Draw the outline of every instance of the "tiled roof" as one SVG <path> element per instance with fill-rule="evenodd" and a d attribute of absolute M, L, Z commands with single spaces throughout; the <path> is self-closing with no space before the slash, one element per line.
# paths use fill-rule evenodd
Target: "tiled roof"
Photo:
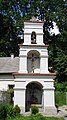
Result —
<path fill-rule="evenodd" d="M 18 73 L 14 73 L 12 74 L 19 76 L 17 75 L 22 76 L 56 76 L 56 73 L 50 73 L 52 72 L 44 73 L 20 73 L 16 72 Z"/>
<path fill-rule="evenodd" d="M 0 57 L 0 73 L 9 73 L 18 72 L 19 68 L 19 57 L 16 57 L 12 59 L 11 57 Z"/>

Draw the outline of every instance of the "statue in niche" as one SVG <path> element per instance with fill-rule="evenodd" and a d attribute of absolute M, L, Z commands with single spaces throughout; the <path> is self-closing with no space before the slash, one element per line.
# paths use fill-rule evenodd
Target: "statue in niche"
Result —
<path fill-rule="evenodd" d="M 32 53 L 31 56 L 27 56 L 29 57 L 27 58 L 31 60 L 31 65 L 32 71 L 34 74 L 35 67 L 35 63 L 38 58 L 39 60 L 39 56 L 35 55 L 37 54 Z"/>
<path fill-rule="evenodd" d="M 34 72 L 36 59 L 39 59 L 39 57 L 34 55 L 32 52 L 31 61 L 31 66 L 33 74 Z"/>
<path fill-rule="evenodd" d="M 31 43 L 36 43 L 36 33 L 34 32 L 32 32 L 31 37 Z"/>

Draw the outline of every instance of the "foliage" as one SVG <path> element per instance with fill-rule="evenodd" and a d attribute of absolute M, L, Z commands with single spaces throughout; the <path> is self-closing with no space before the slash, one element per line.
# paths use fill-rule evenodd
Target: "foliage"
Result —
<path fill-rule="evenodd" d="M 16 114 L 20 114 L 20 109 L 18 105 L 17 105 L 14 107 Z"/>
<path fill-rule="evenodd" d="M 8 89 L 7 92 L 7 93 L 11 94 L 14 93 L 14 89 L 10 88 L 12 89 Z"/>
<path fill-rule="evenodd" d="M 16 116 L 16 112 L 14 107 L 11 105 L 6 106 L 8 107 L 8 116 L 11 117 L 15 117 Z"/>
<path fill-rule="evenodd" d="M 67 92 L 67 82 L 64 82 L 60 83 L 56 81 L 55 82 L 55 90 L 60 92 L 64 91 L 62 92 Z"/>
<path fill-rule="evenodd" d="M 61 106 L 66 105 L 66 92 L 61 91 L 63 92 L 56 91 L 55 94 L 55 99 L 56 105 Z"/>
<path fill-rule="evenodd" d="M 60 82 L 62 82 L 67 81 L 67 1 L 65 0 L 45 0 L 47 1 L 41 0 L 19 0 L 21 1 L 14 0 L 8 1 L 10 0 L 0 0 L 0 56 L 10 56 L 11 53 L 14 53 L 15 57 L 16 55 L 17 57 L 19 52 L 17 44 L 23 42 L 23 39 L 21 39 L 17 36 L 19 35 L 23 35 L 24 31 L 23 30 L 23 24 L 24 20 L 28 20 L 33 16 L 37 17 L 36 18 L 44 21 L 44 19 L 46 20 L 44 26 L 44 42 L 45 44 L 49 43 L 49 67 L 50 67 L 54 68 L 51 70 L 57 71 L 57 75 L 56 80 Z M 50 33 L 49 32 L 51 27 L 53 30 L 53 22 L 55 22 L 58 27 L 60 34 L 56 35 L 52 35 L 52 37 Z"/>
<path fill-rule="evenodd" d="M 22 116 L 21 115 L 19 116 L 15 116 L 17 117 L 10 119 L 6 119 L 9 120 L 64 120 L 64 118 L 60 118 L 50 117 L 45 117 L 39 114 L 35 114 L 37 115 L 26 116 Z"/>
<path fill-rule="evenodd" d="M 14 94 L 14 89 L 12 88 L 10 89 L 8 89 L 7 92 L 10 96 L 10 104 L 13 104 L 13 100 Z"/>
<path fill-rule="evenodd" d="M 32 106 L 31 109 L 32 114 L 37 114 L 39 112 L 39 108 L 36 106 Z"/>
<path fill-rule="evenodd" d="M 0 107 L 0 120 L 5 120 L 6 118 L 10 119 L 16 117 L 18 115 L 20 115 L 20 109 L 18 105 L 17 104 L 14 108 L 12 105 L 5 104 L 1 104 Z"/>
<path fill-rule="evenodd" d="M 15 117 L 15 116 L 20 114 L 20 109 L 18 105 L 15 106 L 15 107 L 11 105 L 7 105 L 8 111 L 8 117 L 11 118 L 11 117 Z"/>
<path fill-rule="evenodd" d="M 0 107 L 0 120 L 5 120 L 7 117 L 7 106 L 3 104 L 1 104 Z"/>
<path fill-rule="evenodd" d="M 3 91 L 5 90 L 1 91 L 0 92 L 0 97 L 1 95 L 0 104 L 3 103 L 9 103 L 10 101 L 10 95 L 6 92 L 8 91 Z"/>

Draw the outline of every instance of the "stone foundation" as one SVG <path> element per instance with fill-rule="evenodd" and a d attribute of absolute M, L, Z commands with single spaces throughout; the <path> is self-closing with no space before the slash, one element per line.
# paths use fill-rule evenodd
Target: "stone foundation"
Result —
<path fill-rule="evenodd" d="M 45 114 L 48 115 L 56 115 L 57 113 L 57 111 L 56 107 L 45 107 Z"/>

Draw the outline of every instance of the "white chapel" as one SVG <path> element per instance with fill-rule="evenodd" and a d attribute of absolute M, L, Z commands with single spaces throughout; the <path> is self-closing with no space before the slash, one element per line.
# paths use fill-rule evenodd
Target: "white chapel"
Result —
<path fill-rule="evenodd" d="M 14 88 L 14 105 L 18 105 L 20 107 L 21 111 L 21 113 L 30 111 L 30 109 L 32 105 L 36 105 L 39 107 L 40 111 L 44 112 L 53 111 L 55 110 L 55 106 L 54 89 L 54 83 L 55 73 L 50 73 L 48 70 L 48 45 L 44 44 L 43 39 L 43 27 L 44 23 L 45 22 L 41 21 L 36 20 L 34 17 L 30 20 L 24 21 L 24 42 L 23 44 L 19 44 L 19 57 L 13 57 L 9 58 L 9 57 L 0 58 L 0 90 L 7 90 L 12 85 Z"/>

